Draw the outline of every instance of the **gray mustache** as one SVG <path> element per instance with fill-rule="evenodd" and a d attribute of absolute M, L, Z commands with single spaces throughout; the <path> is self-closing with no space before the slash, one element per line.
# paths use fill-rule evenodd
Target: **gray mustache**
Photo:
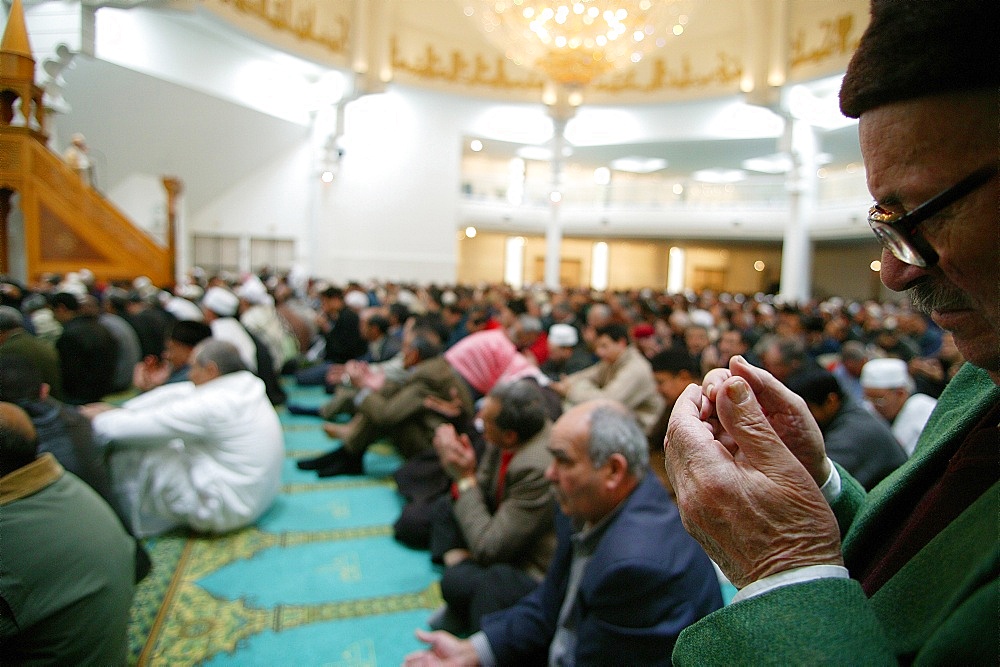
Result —
<path fill-rule="evenodd" d="M 906 291 L 914 308 L 920 312 L 928 315 L 935 311 L 942 312 L 946 311 L 972 308 L 972 301 L 964 292 L 949 284 L 937 281 L 928 280 L 912 287 Z"/>

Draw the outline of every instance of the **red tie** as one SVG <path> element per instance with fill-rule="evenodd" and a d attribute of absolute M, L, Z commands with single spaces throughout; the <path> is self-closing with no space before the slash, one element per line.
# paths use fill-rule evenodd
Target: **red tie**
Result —
<path fill-rule="evenodd" d="M 501 451 L 501 459 L 497 482 L 496 495 L 496 504 L 498 508 L 502 501 L 504 492 L 506 475 L 509 464 L 515 453 L 515 449 Z"/>

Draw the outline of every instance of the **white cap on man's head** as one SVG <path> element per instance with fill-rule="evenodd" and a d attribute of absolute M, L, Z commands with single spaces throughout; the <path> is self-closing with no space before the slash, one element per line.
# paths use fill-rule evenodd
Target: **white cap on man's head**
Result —
<path fill-rule="evenodd" d="M 344 303 L 353 310 L 360 310 L 370 306 L 370 301 L 367 295 L 363 292 L 356 290 L 350 290 L 344 297 Z"/>
<path fill-rule="evenodd" d="M 201 310 L 196 304 L 189 300 L 181 297 L 171 297 L 164 305 L 164 310 L 170 313 L 179 321 L 189 320 L 192 321 L 204 321 L 204 316 Z"/>
<path fill-rule="evenodd" d="M 239 304 L 239 299 L 234 293 L 227 289 L 215 286 L 210 288 L 206 291 L 201 303 L 203 307 L 216 314 L 223 317 L 233 317 L 237 312 Z"/>
<path fill-rule="evenodd" d="M 863 367 L 860 378 L 860 383 L 863 388 L 878 389 L 893 389 L 909 386 L 910 380 L 907 365 L 903 360 L 894 358 L 883 358 L 869 360 Z"/>
<path fill-rule="evenodd" d="M 567 324 L 557 323 L 550 327 L 547 340 L 552 345 L 558 347 L 573 347 L 577 345 L 579 339 L 577 330 L 572 326 Z"/>

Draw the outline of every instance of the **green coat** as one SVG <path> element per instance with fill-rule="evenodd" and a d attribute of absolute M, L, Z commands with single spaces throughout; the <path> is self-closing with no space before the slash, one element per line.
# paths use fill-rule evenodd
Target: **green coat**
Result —
<path fill-rule="evenodd" d="M 786 586 L 724 608 L 684 630 L 672 654 L 675 664 L 810 664 L 894 664 L 899 661 L 921 664 L 999 664 L 1000 575 L 1000 482 L 996 483 L 891 578 L 870 600 L 866 597 L 859 583 L 852 579 L 825 579 Z M 969 431 L 1000 396 L 1000 390 L 982 370 L 966 364 L 945 390 L 920 439 L 913 457 L 868 494 L 839 466 L 845 488 L 833 508 L 840 524 L 846 562 L 878 533 L 880 513 L 925 470 L 943 466 L 939 452 L 943 444 Z"/>

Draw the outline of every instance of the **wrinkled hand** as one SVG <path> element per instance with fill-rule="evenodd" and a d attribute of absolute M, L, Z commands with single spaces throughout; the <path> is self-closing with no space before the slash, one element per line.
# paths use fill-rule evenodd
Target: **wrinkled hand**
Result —
<path fill-rule="evenodd" d="M 436 666 L 459 667 L 473 667 L 479 664 L 478 657 L 469 641 L 460 639 L 446 632 L 439 631 L 428 632 L 416 630 L 416 638 L 430 645 L 428 649 L 411 653 L 404 658 L 404 667 L 427 667 Z"/>
<path fill-rule="evenodd" d="M 807 470 L 818 486 L 823 486 L 832 471 L 826 456 L 822 433 L 803 399 L 789 389 L 768 372 L 749 363 L 741 356 L 734 356 L 730 362 L 730 368 L 714 369 L 707 374 L 702 384 L 704 394 L 713 402 L 716 398 L 716 390 L 726 378 L 736 376 L 744 378 L 748 383 L 770 425 L 781 441 Z"/>
<path fill-rule="evenodd" d="M 432 442 L 443 468 L 452 480 L 457 481 L 465 477 L 474 475 L 476 468 L 476 456 L 469 437 L 464 434 L 459 435 L 451 424 L 442 424 L 437 427 Z"/>
<path fill-rule="evenodd" d="M 759 402 L 751 390 L 751 381 L 739 375 L 721 379 L 722 373 L 705 379 L 714 400 L 710 400 L 697 385 L 690 385 L 679 397 L 670 416 L 664 448 L 666 468 L 686 528 L 738 589 L 766 576 L 805 565 L 842 564 L 838 524 L 815 482 L 778 435 L 791 425 L 791 412 L 765 412 L 762 404 L 782 405 L 774 387 L 763 386 L 772 395 Z M 768 421 L 777 417 L 778 429 Z"/>
<path fill-rule="evenodd" d="M 462 414 L 463 404 L 457 388 L 453 387 L 450 390 L 450 399 L 444 399 L 434 395 L 428 395 L 423 401 L 423 406 L 435 412 L 448 419 L 453 420 L 457 418 Z"/>

